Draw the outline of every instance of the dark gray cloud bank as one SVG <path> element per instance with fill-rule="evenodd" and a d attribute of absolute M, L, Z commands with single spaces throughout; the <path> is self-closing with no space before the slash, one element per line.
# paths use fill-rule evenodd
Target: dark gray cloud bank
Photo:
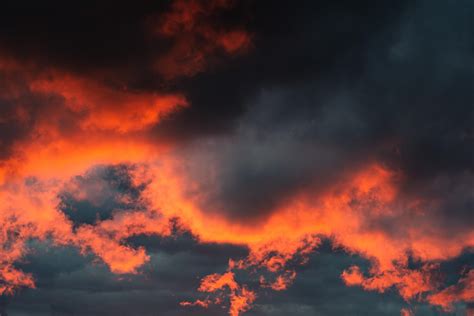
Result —
<path fill-rule="evenodd" d="M 241 1 L 222 24 L 245 21 L 253 35 L 254 49 L 195 76 L 168 83 L 147 70 L 145 60 L 165 46 L 151 47 L 142 34 L 142 19 L 150 13 L 166 9 L 168 3 L 142 1 L 126 4 L 76 4 L 77 8 L 66 9 L 66 4 L 52 1 L 42 4 L 8 1 L 0 14 L 0 44 L 4 50 L 26 58 L 33 56 L 46 65 L 53 63 L 77 73 L 86 73 L 98 68 L 117 69 L 115 76 L 142 90 L 165 89 L 185 92 L 193 105 L 156 126 L 153 137 L 180 142 L 178 151 L 188 158 L 186 168 L 210 193 L 205 202 L 210 212 L 223 212 L 234 220 L 249 221 L 265 218 L 273 208 L 299 191 L 311 187 L 317 190 L 337 181 L 342 173 L 370 161 L 377 161 L 406 175 L 399 185 L 407 198 L 414 196 L 438 200 L 433 207 L 434 224 L 448 231 L 471 231 L 474 223 L 474 2 L 468 0 L 448 1 L 337 1 Z M 117 277 L 92 258 L 80 256 L 73 248 L 56 248 L 32 241 L 33 251 L 21 266 L 37 278 L 37 290 L 25 290 L 10 298 L 2 297 L 1 306 L 10 315 L 222 315 L 227 312 L 218 306 L 205 311 L 195 308 L 183 309 L 178 302 L 195 297 L 200 277 L 226 269 L 227 259 L 244 257 L 247 250 L 227 245 L 200 245 L 190 236 L 164 239 L 139 236 L 129 242 L 146 246 L 151 253 L 151 261 L 138 276 Z M 255 307 L 246 315 L 398 315 L 406 303 L 394 292 L 379 294 L 345 286 L 339 276 L 342 270 L 353 264 L 368 265 L 364 260 L 324 246 L 305 266 L 298 268 L 298 278 L 288 292 L 262 292 Z M 62 197 L 62 209 L 77 225 L 111 217 L 113 210 L 140 207 L 141 187 L 134 187 L 127 175 L 127 166 L 101 166 L 73 180 L 79 188 L 92 188 L 88 200 L 78 201 L 66 191 Z M 2 120 L 0 124 L 0 158 L 7 157 L 10 144 L 28 134 L 28 128 L 19 127 L 13 122 Z M 474 258 L 468 252 L 442 266 L 449 282 L 456 283 L 458 271 L 473 266 Z M 440 310 L 422 304 L 415 307 L 416 315 L 440 315 Z M 217 187 L 207 176 L 211 166 L 217 173 Z M 0 94 L 0 108 L 7 112 L 13 109 Z M 467 307 L 460 304 L 454 312 L 461 316 Z M 122 204 L 124 194 L 132 204 Z"/>
<path fill-rule="evenodd" d="M 305 41 L 305 47 L 285 45 L 268 56 L 270 60 L 284 50 L 301 56 L 281 60 L 278 69 L 289 67 L 293 59 L 304 60 L 310 49 L 312 58 L 329 51 L 339 57 L 334 60 L 328 57 L 319 65 L 306 61 L 307 68 L 316 67 L 303 81 L 278 82 L 278 74 L 251 85 L 257 87 L 244 103 L 245 111 L 236 123 L 233 134 L 197 141 L 196 155 L 209 155 L 208 159 L 219 167 L 220 175 L 214 199 L 223 205 L 220 209 L 238 216 L 259 216 L 279 201 L 308 185 L 323 186 L 336 180 L 339 173 L 372 159 L 407 175 L 402 187 L 407 195 L 431 197 L 444 194 L 439 216 L 456 226 L 472 222 L 473 193 L 471 189 L 474 183 L 473 172 L 473 84 L 472 59 L 473 47 L 471 20 L 473 7 L 469 2 L 449 3 L 432 1 L 407 5 L 396 17 L 385 17 L 383 24 L 357 34 L 358 28 L 341 17 L 337 19 L 340 23 L 312 26 L 323 22 L 309 18 L 303 29 L 316 38 Z M 333 33 L 329 45 L 319 41 L 328 28 Z M 193 163 L 197 173 L 202 173 L 202 163 Z M 282 77 L 289 78 L 294 69 L 290 68 Z M 344 47 L 332 48 L 333 41 Z M 342 14 L 338 6 L 333 15 Z M 389 13 L 398 12 L 392 7 Z M 364 37 L 356 42 L 357 35 Z M 308 34 L 303 38 L 313 38 Z"/>
<path fill-rule="evenodd" d="M 25 270 L 34 272 L 38 279 L 36 290 L 28 290 L 8 301 L 7 307 L 9 315 L 170 315 L 221 315 L 227 312 L 219 306 L 204 310 L 196 307 L 183 310 L 178 301 L 194 298 L 196 294 L 193 290 L 199 283 L 199 277 L 226 268 L 226 256 L 235 257 L 241 250 L 231 246 L 198 245 L 189 240 L 176 240 L 171 243 L 176 249 L 168 251 L 165 246 L 153 252 L 151 262 L 143 270 L 141 275 L 120 278 L 112 274 L 102 265 L 93 263 L 93 258 L 85 258 L 72 249 L 68 248 L 54 249 L 38 244 L 36 253 L 28 258 L 28 263 L 24 264 Z M 300 316 L 317 315 L 399 315 L 401 308 L 409 306 L 397 294 L 391 291 L 383 294 L 363 291 L 359 289 L 345 286 L 340 278 L 340 271 L 352 264 L 367 266 L 367 262 L 359 257 L 351 257 L 343 252 L 335 251 L 327 243 L 311 259 L 309 264 L 299 268 L 299 275 L 293 286 L 285 292 L 261 292 L 258 303 L 247 315 L 285 315 L 289 313 Z M 459 269 L 473 261 L 472 254 L 465 254 L 458 259 L 444 264 L 443 268 L 446 273 L 457 273 Z M 415 308 L 417 315 L 441 315 L 432 307 L 418 304 Z M 466 308 L 460 305 L 453 315 L 461 315 Z M 187 245 L 182 249 L 182 243 Z"/>

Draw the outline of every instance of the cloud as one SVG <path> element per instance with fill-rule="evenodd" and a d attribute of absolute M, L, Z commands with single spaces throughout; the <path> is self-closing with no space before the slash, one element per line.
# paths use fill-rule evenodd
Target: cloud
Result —
<path fill-rule="evenodd" d="M 438 276 L 443 264 L 459 257 L 474 247 L 472 227 L 473 185 L 472 74 L 472 32 L 470 14 L 473 5 L 422 1 L 389 5 L 365 1 L 354 4 L 343 1 L 308 2 L 301 5 L 214 1 L 177 1 L 167 4 L 117 8 L 108 14 L 108 6 L 98 5 L 93 14 L 82 8 L 31 26 L 41 18 L 32 13 L 31 23 L 24 23 L 30 14 L 17 4 L 5 12 L 19 15 L 16 22 L 6 17 L 2 23 L 14 23 L 14 37 L 3 27 L 0 31 L 0 104 L 3 110 L 0 119 L 0 200 L 0 293 L 10 294 L 24 287 L 35 287 L 35 273 L 21 268 L 33 242 L 49 242 L 51 247 L 73 247 L 86 257 L 92 256 L 112 273 L 133 278 L 154 264 L 153 247 L 173 253 L 165 240 L 178 238 L 183 248 L 205 243 L 226 251 L 215 270 L 203 272 L 196 299 L 179 298 L 192 314 L 197 308 L 223 303 L 234 316 L 258 306 L 262 291 L 288 289 L 311 256 L 328 239 L 336 249 L 367 259 L 366 264 L 349 264 L 336 273 L 347 286 L 385 293 L 395 290 L 413 309 L 396 304 L 405 314 L 429 303 L 447 310 L 459 302 L 464 309 L 472 300 L 470 263 L 455 282 Z M 315 309 L 306 303 L 298 305 L 304 314 Z M 76 308 L 54 305 L 53 309 L 65 313 Z"/>
<path fill-rule="evenodd" d="M 212 58 L 221 54 L 233 55 L 248 49 L 251 42 L 251 35 L 244 29 L 234 27 L 227 29 L 222 25 L 216 26 L 211 22 L 216 20 L 217 12 L 231 9 L 234 2 L 225 0 L 207 1 L 174 1 L 171 5 L 171 9 L 159 18 L 157 23 L 150 22 L 153 31 L 156 35 L 172 39 L 173 43 L 168 53 L 158 58 L 155 65 L 156 70 L 167 79 L 172 79 L 182 76 L 193 76 L 205 70 Z"/>
<path fill-rule="evenodd" d="M 428 299 L 431 304 L 442 306 L 446 310 L 451 310 L 453 303 L 461 301 L 472 302 L 474 294 L 473 283 L 474 283 L 472 279 L 474 274 L 471 269 L 466 275 L 459 280 L 458 284 L 445 288 L 441 292 L 431 295 Z"/>

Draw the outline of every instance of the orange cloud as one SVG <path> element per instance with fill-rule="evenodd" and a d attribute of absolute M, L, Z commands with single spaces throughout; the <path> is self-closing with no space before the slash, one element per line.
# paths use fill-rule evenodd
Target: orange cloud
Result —
<path fill-rule="evenodd" d="M 26 243 L 31 239 L 50 240 L 57 245 L 73 244 L 79 247 L 83 252 L 92 251 L 99 257 L 116 273 L 133 273 L 149 259 L 143 248 L 133 249 L 123 244 L 124 239 L 135 234 L 148 233 L 165 235 L 169 233 L 168 221 L 163 222 L 153 213 L 142 213 L 116 214 L 112 220 L 103 222 L 97 226 L 82 226 L 73 232 L 71 221 L 59 210 L 59 192 L 68 186 L 70 177 L 82 173 L 97 164 L 131 163 L 147 161 L 150 157 L 154 157 L 166 147 L 149 141 L 146 134 L 148 129 L 169 113 L 187 104 L 181 95 L 163 95 L 114 89 L 91 78 L 83 78 L 57 71 L 42 72 L 31 65 L 23 65 L 6 59 L 0 66 L 0 72 L 11 79 L 10 86 L 1 91 L 3 98 L 7 98 L 16 108 L 8 117 L 0 116 L 0 120 L 10 120 L 28 127 L 28 135 L 13 142 L 11 154 L 0 163 L 0 198 L 2 202 L 0 209 L 0 289 L 2 293 L 10 293 L 20 287 L 34 287 L 33 277 L 15 268 L 14 263 L 22 260 L 27 251 Z M 29 104 L 32 98 L 43 99 L 43 103 Z"/>
<path fill-rule="evenodd" d="M 71 232 L 69 222 L 62 213 L 56 209 L 57 198 L 54 184 L 38 183 L 30 180 L 31 183 L 10 183 L 8 187 L 3 187 L 0 191 L 0 198 L 2 202 L 0 209 L 0 292 L 9 294 L 13 292 L 20 287 L 35 287 L 32 275 L 23 272 L 14 267 L 15 263 L 21 260 L 27 252 L 26 242 L 32 238 L 43 240 L 51 237 L 57 245 L 67 243 Z"/>
<path fill-rule="evenodd" d="M 421 270 L 411 270 L 404 268 L 400 268 L 396 270 L 384 271 L 369 278 L 365 278 L 357 266 L 353 266 L 342 273 L 341 277 L 348 286 L 362 286 L 364 289 L 369 290 L 377 291 L 382 293 L 391 288 L 396 287 L 401 295 L 406 301 L 415 298 L 420 298 L 423 293 L 435 290 L 437 285 L 430 272 L 436 267 L 426 266 Z"/>
<path fill-rule="evenodd" d="M 249 256 L 245 259 L 229 262 L 229 270 L 222 274 L 213 274 L 203 279 L 198 291 L 217 295 L 217 298 L 191 302 L 182 302 L 183 306 L 207 306 L 221 302 L 223 293 L 229 293 L 229 314 L 238 315 L 249 308 L 256 298 L 256 291 L 237 283 L 233 270 L 259 268 L 273 274 L 273 278 L 260 278 L 262 287 L 279 291 L 288 288 L 297 274 L 286 266 L 290 262 L 302 264 L 320 243 L 321 236 L 331 238 L 338 246 L 371 260 L 372 266 L 366 277 L 357 266 L 343 272 L 342 277 L 347 285 L 382 292 L 395 287 L 406 300 L 423 300 L 429 293 L 428 302 L 448 309 L 452 302 L 473 300 L 469 287 L 472 282 L 470 274 L 454 286 L 437 293 L 437 284 L 431 273 L 437 269 L 435 265 L 427 264 L 420 270 L 408 269 L 408 253 L 424 262 L 453 258 L 472 243 L 472 236 L 452 236 L 450 240 L 441 235 L 425 236 L 425 227 L 417 227 L 405 222 L 403 234 L 387 232 L 375 224 L 385 217 L 403 221 L 404 209 L 397 206 L 396 174 L 376 164 L 370 164 L 360 170 L 350 172 L 340 181 L 313 195 L 310 191 L 300 192 L 289 202 L 276 208 L 258 227 L 235 222 L 202 209 L 199 202 L 206 195 L 180 168 L 182 160 L 168 151 L 150 151 L 151 155 L 140 154 L 126 158 L 138 166 L 130 173 L 134 182 L 147 184 L 142 198 L 148 205 L 147 209 L 115 213 L 110 219 L 72 229 L 72 225 L 58 208 L 58 192 L 63 188 L 71 188 L 68 183 L 69 177 L 81 170 L 73 168 L 75 161 L 69 151 L 71 147 L 59 147 L 57 137 L 50 138 L 63 160 L 68 172 L 54 172 L 55 165 L 41 164 L 25 159 L 22 171 L 16 178 L 4 182 L 1 192 L 3 203 L 1 217 L 2 268 L 0 275 L 4 281 L 2 292 L 10 292 L 19 287 L 34 287 L 32 276 L 14 269 L 12 265 L 26 254 L 25 242 L 31 238 L 51 238 L 54 243 L 76 245 L 81 251 L 94 253 L 115 273 L 134 273 L 150 259 L 143 248 L 133 248 L 125 244 L 127 238 L 138 234 L 168 236 L 172 234 L 171 221 L 177 219 L 179 230 L 192 232 L 200 242 L 229 243 L 248 246 Z M 85 168 L 99 162 L 114 163 L 120 160 L 104 155 L 105 161 L 97 160 L 92 151 L 84 151 Z M 117 150 L 125 150 L 124 143 L 117 141 Z M 52 154 L 44 157 L 45 161 L 55 161 Z M 26 148 L 31 149 L 33 145 L 24 142 Z M 63 142 L 68 143 L 74 138 L 66 138 Z M 91 148 L 98 144 L 91 142 Z"/>
<path fill-rule="evenodd" d="M 280 291 L 285 290 L 291 285 L 296 277 L 296 272 L 294 271 L 285 271 L 285 273 L 277 276 L 274 282 L 268 283 L 262 275 L 260 278 L 260 285 L 263 287 L 270 288 L 276 291 Z"/>
<path fill-rule="evenodd" d="M 431 304 L 441 306 L 444 310 L 449 311 L 452 309 L 452 304 L 461 301 L 470 303 L 474 302 L 474 270 L 469 270 L 466 275 L 459 280 L 457 284 L 448 287 L 443 290 L 428 297 L 428 301 Z"/>
<path fill-rule="evenodd" d="M 229 315 L 234 316 L 238 316 L 243 312 L 248 310 L 256 298 L 256 294 L 252 291 L 248 289 L 245 285 L 241 286 L 235 281 L 235 276 L 233 272 L 227 272 L 221 275 L 219 274 L 211 274 L 202 279 L 201 284 L 198 290 L 202 292 L 214 293 L 223 291 L 226 287 L 229 291 L 229 299 L 230 303 L 229 310 Z M 203 307 L 208 307 L 209 300 L 205 301 L 206 303 L 202 305 L 202 301 L 198 300 L 194 303 L 182 302 L 181 305 L 186 306 L 192 306 L 199 305 Z M 220 303 L 220 299 L 216 299 L 217 303 Z"/>
<path fill-rule="evenodd" d="M 222 0 L 206 1 L 192 0 L 188 1 L 180 0 L 172 2 L 170 11 L 157 18 L 158 23 L 152 22 L 152 28 L 159 36 L 171 39 L 173 43 L 171 49 L 157 60 L 155 69 L 168 80 L 183 76 L 192 76 L 200 72 L 204 71 L 213 58 L 220 54 L 233 55 L 247 50 L 251 43 L 251 37 L 248 32 L 237 27 L 225 28 L 213 24 L 213 15 L 217 12 L 232 8 L 232 1 Z"/>
<path fill-rule="evenodd" d="M 436 294 L 437 284 L 431 275 L 437 266 L 427 264 L 420 270 L 408 269 L 408 253 L 413 253 L 414 257 L 426 262 L 453 258 L 472 243 L 472 236 L 452 236 L 450 240 L 441 235 L 425 236 L 425 227 L 415 227 L 406 222 L 405 233 L 400 235 L 388 232 L 376 225 L 377 221 L 386 217 L 403 221 L 404 209 L 397 206 L 396 174 L 376 164 L 369 164 L 365 168 L 347 173 L 343 179 L 314 194 L 310 191 L 300 192 L 289 202 L 276 208 L 269 217 L 256 226 L 238 223 L 202 209 L 200 201 L 206 194 L 188 178 L 181 166 L 181 159 L 166 151 L 135 155 L 129 160 L 139 166 L 130 174 L 136 183 L 148 183 L 142 197 L 148 205 L 147 209 L 115 213 L 112 218 L 89 225 L 82 225 L 73 231 L 70 222 L 58 209 L 57 193 L 66 186 L 71 173 L 79 171 L 73 167 L 75 160 L 67 161 L 70 156 L 69 147 L 57 147 L 60 156 L 66 158 L 65 166 L 73 170 L 69 172 L 54 172 L 54 166 L 35 164 L 25 158 L 22 176 L 5 182 L 2 192 L 2 200 L 7 202 L 2 207 L 2 245 L 11 245 L 2 249 L 3 261 L 2 279 L 6 282 L 3 291 L 9 292 L 17 287 L 34 286 L 32 277 L 13 268 L 13 263 L 21 259 L 26 251 L 24 244 L 29 238 L 45 239 L 49 235 L 55 244 L 75 244 L 81 251 L 94 253 L 115 273 L 134 273 L 150 259 L 143 248 L 132 248 L 124 243 L 127 238 L 138 234 L 169 236 L 172 232 L 170 221 L 177 219 L 179 230 L 192 232 L 200 242 L 229 243 L 248 246 L 250 256 L 241 260 L 229 262 L 229 270 L 222 274 L 213 274 L 202 279 L 199 291 L 217 295 L 216 299 L 209 299 L 193 302 L 182 302 L 183 306 L 205 306 L 221 302 L 223 293 L 229 293 L 229 314 L 236 316 L 248 309 L 256 298 L 256 292 L 236 282 L 233 270 L 260 268 L 273 274 L 273 282 L 261 277 L 261 286 L 279 291 L 289 287 L 297 274 L 286 266 L 290 262 L 305 263 L 309 254 L 319 245 L 321 236 L 331 238 L 338 246 L 371 260 L 372 266 L 367 277 L 355 266 L 343 272 L 342 277 L 347 285 L 382 292 L 390 288 L 396 288 L 405 300 L 422 299 L 431 292 L 428 302 L 447 308 L 451 302 L 458 300 L 469 301 L 469 277 L 458 287 L 449 288 Z M 93 151 L 85 151 L 83 159 L 91 165 L 103 161 L 94 159 Z M 24 182 L 30 174 L 40 176 Z M 111 157 L 104 162 L 113 163 L 118 161 Z M 119 142 L 117 149 L 124 150 L 123 143 Z M 54 160 L 52 156 L 46 156 L 45 161 Z M 21 232 L 12 238 L 12 231 Z M 53 143 L 60 140 L 50 138 Z"/>
<path fill-rule="evenodd" d="M 210 304 L 212 304 L 213 303 L 209 300 L 199 300 L 199 299 L 193 302 L 190 302 L 186 301 L 180 302 L 180 305 L 186 307 L 194 306 L 198 306 L 204 308 L 208 308 Z"/>
<path fill-rule="evenodd" d="M 13 145 L 11 157 L 5 161 L 0 169 L 0 183 L 17 176 L 27 175 L 48 178 L 59 177 L 66 178 L 83 172 L 95 164 L 100 164 L 144 161 L 147 157 L 155 155 L 168 145 L 151 143 L 147 134 L 149 129 L 170 113 L 188 105 L 186 100 L 181 94 L 161 94 L 112 88 L 99 81 L 58 71 L 40 72 L 34 68 L 23 67 L 15 64 L 6 70 L 8 75 L 21 78 L 25 83 L 14 85 L 6 91 L 11 102 L 15 104 L 14 118 L 1 118 L 14 120 L 20 124 L 31 124 L 28 136 L 18 141 Z M 17 94 L 43 98 L 43 104 L 33 106 L 24 102 Z"/>
<path fill-rule="evenodd" d="M 80 78 L 65 74 L 54 72 L 46 78 L 42 78 L 31 82 L 30 87 L 33 91 L 48 94 L 58 95 L 65 99 L 65 108 L 77 114 L 78 124 L 81 130 L 85 131 L 90 130 L 109 130 L 123 134 L 129 132 L 143 130 L 157 123 L 161 118 L 174 111 L 179 107 L 187 104 L 186 100 L 181 95 L 169 95 L 126 90 L 125 88 L 114 89 L 88 78 Z"/>
<path fill-rule="evenodd" d="M 172 165 L 180 160 L 161 165 L 159 171 L 150 172 L 152 180 L 145 193 L 153 208 L 160 208 L 166 217 L 178 217 L 183 228 L 189 230 L 202 242 L 223 242 L 247 246 L 250 252 L 247 259 L 229 262 L 229 270 L 262 267 L 277 275 L 271 287 L 278 290 L 287 286 L 293 278 L 284 273 L 287 262 L 310 253 L 319 245 L 319 236 L 329 237 L 336 245 L 351 253 L 360 255 L 370 260 L 372 264 L 368 278 L 355 266 L 342 273 L 342 277 L 346 284 L 352 286 L 356 285 L 368 290 L 383 292 L 394 287 L 405 300 L 425 300 L 427 294 L 435 292 L 438 285 L 436 275 L 437 265 L 430 263 L 456 257 L 465 249 L 473 244 L 472 235 L 467 236 L 463 233 L 446 238 L 443 232 L 427 236 L 426 232 L 431 224 L 427 219 L 421 226 L 418 221 L 408 222 L 404 220 L 413 201 L 402 201 L 397 190 L 397 174 L 376 164 L 371 164 L 360 170 L 348 173 L 345 177 L 323 192 L 318 191 L 314 196 L 310 191 L 298 193 L 290 202 L 275 209 L 270 217 L 260 222 L 258 226 L 235 222 L 200 208 L 200 201 L 207 193 L 199 191 L 193 182 L 186 179 L 180 168 Z M 388 218 L 394 223 L 399 223 L 401 231 L 389 232 L 377 224 Z M 409 255 L 422 262 L 427 262 L 422 269 L 409 269 L 408 264 Z M 213 275 L 213 284 L 220 284 L 226 279 Z M 263 278 L 262 287 L 269 287 L 269 283 Z"/>

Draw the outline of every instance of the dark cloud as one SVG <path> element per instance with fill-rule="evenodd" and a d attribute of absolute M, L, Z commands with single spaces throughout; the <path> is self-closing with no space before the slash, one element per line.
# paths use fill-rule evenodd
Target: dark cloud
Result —
<path fill-rule="evenodd" d="M 91 315 L 129 314 L 134 315 L 183 315 L 183 307 L 179 306 L 179 300 L 195 297 L 189 290 L 199 283 L 198 277 L 226 267 L 226 262 L 216 262 L 214 257 L 202 252 L 199 245 L 187 247 L 186 251 L 172 253 L 154 252 L 149 266 L 145 267 L 143 275 L 119 278 L 108 271 L 101 265 L 84 264 L 90 259 L 84 259 L 72 249 L 64 248 L 50 248 L 38 243 L 36 252 L 30 256 L 25 268 L 39 275 L 40 279 L 37 290 L 27 290 L 20 295 L 10 299 L 8 306 L 10 315 L 74 315 L 78 316 Z M 361 291 L 356 288 L 346 287 L 340 278 L 340 271 L 354 263 L 368 268 L 368 261 L 333 249 L 329 243 L 325 243 L 311 259 L 308 264 L 300 268 L 294 285 L 288 291 L 276 292 L 269 291 L 261 293 L 260 301 L 248 315 L 262 316 L 273 315 L 284 315 L 289 312 L 298 316 L 321 315 L 399 315 L 400 309 L 409 306 L 392 291 L 382 294 Z M 459 269 L 470 263 L 472 255 L 466 254 L 458 259 L 444 264 L 443 269 L 448 277 L 454 277 Z M 439 315 L 439 310 L 422 304 L 410 307 L 416 310 L 416 315 L 430 316 Z M 221 315 L 225 312 L 218 306 L 205 311 L 206 315 Z M 236 255 L 231 247 L 220 248 L 221 257 Z M 202 315 L 203 310 L 198 308 L 185 309 L 187 315 Z M 460 305 L 456 311 L 462 313 L 466 307 Z"/>
<path fill-rule="evenodd" d="M 97 166 L 90 170 L 84 175 L 80 175 L 73 178 L 60 195 L 61 201 L 61 210 L 73 221 L 75 225 L 85 224 L 92 224 L 98 221 L 112 218 L 113 213 L 123 210 L 128 211 L 135 211 L 144 208 L 140 203 L 140 193 L 145 188 L 145 183 L 139 184 L 133 184 L 130 174 L 134 167 L 129 165 L 115 165 L 113 166 Z"/>
<path fill-rule="evenodd" d="M 8 299 L 8 312 L 13 315 L 102 315 L 118 314 L 143 315 L 181 315 L 184 309 L 178 303 L 195 295 L 190 291 L 199 284 L 199 278 L 217 270 L 225 270 L 228 257 L 233 256 L 237 253 L 235 247 L 204 245 L 188 242 L 186 249 L 180 247 L 181 240 L 169 240 L 171 251 L 158 249 L 154 252 L 151 246 L 151 262 L 146 265 L 140 275 L 132 275 L 121 277 L 113 274 L 102 264 L 89 257 L 84 258 L 73 248 L 55 248 L 41 243 L 32 245 L 37 250 L 28 256 L 22 266 L 26 271 L 34 273 L 38 278 L 37 289 L 26 290 L 19 295 Z M 221 315 L 222 311 L 219 306 L 205 312 L 210 315 Z M 185 311 L 190 315 L 202 315 L 202 309 Z"/>
<path fill-rule="evenodd" d="M 217 68 L 180 82 L 176 85 L 186 92 L 194 106 L 178 113 L 170 120 L 157 127 L 157 133 L 166 137 L 191 138 L 204 134 L 226 133 L 230 131 L 238 124 L 237 120 L 249 106 L 248 101 L 260 93 L 261 89 L 288 85 L 303 84 L 308 81 L 316 81 L 323 84 L 329 80 L 356 79 L 364 67 L 367 49 L 370 40 L 397 22 L 400 15 L 403 11 L 403 1 L 388 6 L 379 4 L 375 1 L 360 1 L 355 4 L 349 1 L 306 1 L 297 6 L 284 1 L 268 3 L 255 1 L 243 1 L 240 8 L 248 17 L 247 28 L 255 34 L 253 38 L 255 49 Z"/>
<path fill-rule="evenodd" d="M 0 84 L 2 88 L 0 92 L 0 106 L 1 110 L 0 117 L 0 145 L 1 143 L 0 156 L 1 160 L 6 159 L 14 154 L 14 145 L 23 140 L 31 136 L 32 129 L 36 122 L 40 119 L 42 111 L 47 111 L 48 108 L 61 106 L 62 104 L 60 99 L 36 94 L 30 91 L 25 77 L 17 71 L 0 69 Z M 18 110 L 18 105 L 22 105 L 24 113 Z"/>
<path fill-rule="evenodd" d="M 122 64 L 132 59 L 137 66 L 148 53 L 144 23 L 144 18 L 148 15 L 159 10 L 165 9 L 169 2 L 141 1 L 139 5 L 132 6 L 124 2 L 105 1 L 100 3 L 90 2 L 78 3 L 67 5 L 63 2 L 53 0 L 39 4 L 32 1 L 5 1 L 0 27 L 0 38 L 3 50 L 25 60 L 33 59 L 43 67 L 54 66 L 64 67 L 77 72 L 95 71 L 99 68 L 105 69 Z"/>
<path fill-rule="evenodd" d="M 474 74 L 471 64 L 473 47 L 470 3 L 420 2 L 398 9 L 392 8 L 377 13 L 373 18 L 382 24 L 375 30 L 358 33 L 365 24 L 359 22 L 358 9 L 350 10 L 351 17 L 336 17 L 347 13 L 336 4 L 327 6 L 324 18 L 304 19 L 305 15 L 297 15 L 299 20 L 286 31 L 272 30 L 283 37 L 292 30 L 291 37 L 302 36 L 296 47 L 289 44 L 264 53 L 271 36 L 263 36 L 260 50 L 246 59 L 256 61 L 257 67 L 248 70 L 249 78 L 238 78 L 244 70 L 239 69 L 235 74 L 223 77 L 235 82 L 235 93 L 246 98 L 238 103 L 245 109 L 233 126 L 233 133 L 200 141 L 191 147 L 190 170 L 207 187 L 216 188 L 209 201 L 220 211 L 224 210 L 234 217 L 258 217 L 305 187 L 324 187 L 339 180 L 340 175 L 364 162 L 376 161 L 404 175 L 400 186 L 405 195 L 431 199 L 436 196 L 439 202 L 434 211 L 453 221 L 467 221 L 471 217 L 474 156 L 473 135 L 474 118 L 472 85 Z M 209 96 L 234 100 L 225 90 L 218 88 L 219 93 L 202 93 Z M 218 169 L 217 180 L 206 177 L 205 166 Z M 279 62 L 259 72 L 257 68 L 267 66 L 275 58 L 282 58 Z M 216 125 L 226 120 L 216 112 Z M 242 84 L 253 86 L 242 95 Z M 309 58 L 321 58 L 324 62 L 319 63 Z M 323 35 L 331 38 L 320 38 L 321 29 L 325 29 Z M 335 26 L 324 27 L 330 20 Z M 288 8 L 288 18 L 295 9 Z M 291 51 L 303 56 L 290 56 Z M 203 80 L 204 84 L 211 84 L 212 80 Z M 310 69 L 300 69 L 299 63 Z M 223 100 L 219 103 L 223 106 L 228 104 Z M 286 44 L 292 42 L 278 38 Z M 327 45 L 318 45 L 320 40 Z M 360 26 L 354 29 L 352 23 Z"/>

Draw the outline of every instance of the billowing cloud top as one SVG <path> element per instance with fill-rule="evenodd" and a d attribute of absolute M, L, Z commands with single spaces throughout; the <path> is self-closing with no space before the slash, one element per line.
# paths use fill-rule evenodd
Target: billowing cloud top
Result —
<path fill-rule="evenodd" d="M 146 1 L 127 3 L 107 2 L 74 4 L 56 1 L 32 3 L 7 1 L 0 16 L 0 315 L 93 315 L 115 314 L 152 315 L 162 309 L 166 315 L 288 315 L 346 315 L 350 314 L 427 315 L 474 312 L 474 130 L 474 4 L 469 1 L 400 1 L 388 4 L 377 1 L 271 1 L 192 0 Z"/>

